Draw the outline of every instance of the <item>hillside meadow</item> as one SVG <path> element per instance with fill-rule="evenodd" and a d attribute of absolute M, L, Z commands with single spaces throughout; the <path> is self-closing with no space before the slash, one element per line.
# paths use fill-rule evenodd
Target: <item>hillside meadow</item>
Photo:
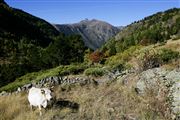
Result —
<path fill-rule="evenodd" d="M 157 97 L 152 91 L 144 96 L 138 96 L 135 92 L 133 88 L 135 80 L 132 77 L 132 81 L 127 85 L 124 85 L 116 81 L 102 84 L 98 86 L 92 84 L 87 86 L 74 85 L 72 86 L 56 86 L 54 89 L 56 98 L 56 102 L 50 107 L 43 111 L 43 115 L 39 117 L 39 112 L 37 108 L 31 110 L 27 99 L 27 92 L 20 93 L 7 96 L 0 96 L 0 112 L 1 120 L 50 120 L 69 119 L 67 120 L 77 119 L 90 120 L 88 119 L 99 120 L 115 120 L 113 119 L 126 120 L 136 119 L 143 120 L 170 120 L 170 113 L 168 104 L 166 102 L 166 97 L 162 95 L 161 99 L 157 99 Z"/>

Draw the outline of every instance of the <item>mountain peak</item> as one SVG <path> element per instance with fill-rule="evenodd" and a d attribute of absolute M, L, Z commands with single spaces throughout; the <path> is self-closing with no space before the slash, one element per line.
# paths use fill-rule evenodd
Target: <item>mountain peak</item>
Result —
<path fill-rule="evenodd" d="M 100 22 L 100 20 L 94 19 L 89 19 L 87 18 L 79 22 L 81 23 L 94 22 Z"/>
<path fill-rule="evenodd" d="M 83 20 L 78 23 L 79 24 L 106 24 L 111 25 L 108 23 L 100 20 L 94 19 L 87 19 L 87 18 Z"/>
<path fill-rule="evenodd" d="M 54 25 L 56 29 L 63 33 L 68 34 L 66 35 L 73 34 L 77 34 L 81 35 L 83 39 L 86 46 L 94 50 L 101 47 L 106 41 L 120 31 L 119 30 L 119 29 L 113 26 L 106 22 L 95 19 L 90 19 L 92 20 L 86 19 L 83 20 L 78 23 L 71 24 L 55 25 Z"/>

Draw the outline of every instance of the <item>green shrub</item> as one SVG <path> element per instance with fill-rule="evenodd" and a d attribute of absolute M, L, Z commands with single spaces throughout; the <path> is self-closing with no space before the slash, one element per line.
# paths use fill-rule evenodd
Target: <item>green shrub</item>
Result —
<path fill-rule="evenodd" d="M 16 89 L 20 86 L 22 86 L 29 83 L 36 82 L 37 82 L 42 79 L 47 77 L 54 76 L 63 75 L 76 74 L 82 72 L 87 68 L 86 65 L 82 64 L 78 64 L 76 65 L 71 65 L 63 66 L 59 66 L 55 68 L 50 69 L 37 72 L 35 72 L 29 73 L 16 79 L 15 81 L 8 84 L 4 86 L 0 87 L 0 91 L 12 91 Z"/>
<path fill-rule="evenodd" d="M 159 57 L 162 61 L 163 63 L 167 63 L 174 59 L 178 59 L 180 57 L 179 52 L 175 51 L 173 51 L 170 49 L 161 49 L 159 56 Z"/>
<path fill-rule="evenodd" d="M 135 55 L 136 51 L 137 51 L 142 47 L 140 46 L 131 46 L 130 48 L 126 50 L 121 53 L 117 53 L 116 55 L 112 56 L 106 60 L 105 64 L 108 66 L 112 67 L 111 68 L 110 70 L 117 70 L 117 69 L 121 71 L 122 70 L 128 66 L 128 61 L 131 60 L 134 55 Z"/>
<path fill-rule="evenodd" d="M 141 49 L 142 50 L 137 51 L 136 56 L 139 69 L 138 67 L 139 71 L 140 70 L 139 72 L 145 71 L 145 70 L 161 66 L 161 61 L 158 56 L 158 51 L 153 47 L 155 46 L 150 46 L 146 47 Z"/>
<path fill-rule="evenodd" d="M 85 70 L 84 73 L 86 75 L 91 75 L 96 77 L 101 76 L 102 76 L 106 73 L 104 69 L 102 68 L 89 68 Z"/>
<path fill-rule="evenodd" d="M 125 65 L 122 63 L 118 63 L 112 66 L 113 71 L 114 70 L 118 70 L 121 71 L 125 69 Z"/>
<path fill-rule="evenodd" d="M 176 60 L 176 59 L 180 58 L 179 52 L 164 48 L 162 49 L 156 49 L 152 46 L 151 46 L 144 48 L 139 51 L 138 50 L 137 56 L 139 63 L 138 63 L 140 68 L 142 69 L 140 70 L 145 70 L 157 67 L 159 67 L 164 64 L 171 62 L 172 60 Z"/>
<path fill-rule="evenodd" d="M 81 64 L 77 64 L 79 65 L 70 65 L 66 66 L 61 70 L 63 71 L 59 71 L 59 75 L 63 75 L 76 74 L 83 72 L 87 67 L 88 66 Z"/>

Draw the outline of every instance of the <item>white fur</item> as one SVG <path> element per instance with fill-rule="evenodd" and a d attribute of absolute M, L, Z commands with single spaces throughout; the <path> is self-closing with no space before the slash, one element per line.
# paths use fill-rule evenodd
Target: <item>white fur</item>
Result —
<path fill-rule="evenodd" d="M 45 88 L 37 88 L 33 87 L 29 90 L 28 99 L 29 102 L 32 109 L 32 106 L 39 107 L 40 113 L 40 115 L 42 115 L 41 110 L 41 106 L 45 108 L 47 107 L 47 102 L 51 100 L 52 97 L 51 92 L 49 89 Z M 44 91 L 44 93 L 41 92 Z"/>

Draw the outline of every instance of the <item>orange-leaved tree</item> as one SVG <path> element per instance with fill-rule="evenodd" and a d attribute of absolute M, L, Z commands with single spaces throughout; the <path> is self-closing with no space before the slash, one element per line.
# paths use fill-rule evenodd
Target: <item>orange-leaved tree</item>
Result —
<path fill-rule="evenodd" d="M 96 50 L 96 51 L 90 54 L 89 56 L 90 60 L 94 63 L 98 63 L 102 61 L 103 59 L 103 55 L 104 57 L 103 53 L 98 50 Z"/>

